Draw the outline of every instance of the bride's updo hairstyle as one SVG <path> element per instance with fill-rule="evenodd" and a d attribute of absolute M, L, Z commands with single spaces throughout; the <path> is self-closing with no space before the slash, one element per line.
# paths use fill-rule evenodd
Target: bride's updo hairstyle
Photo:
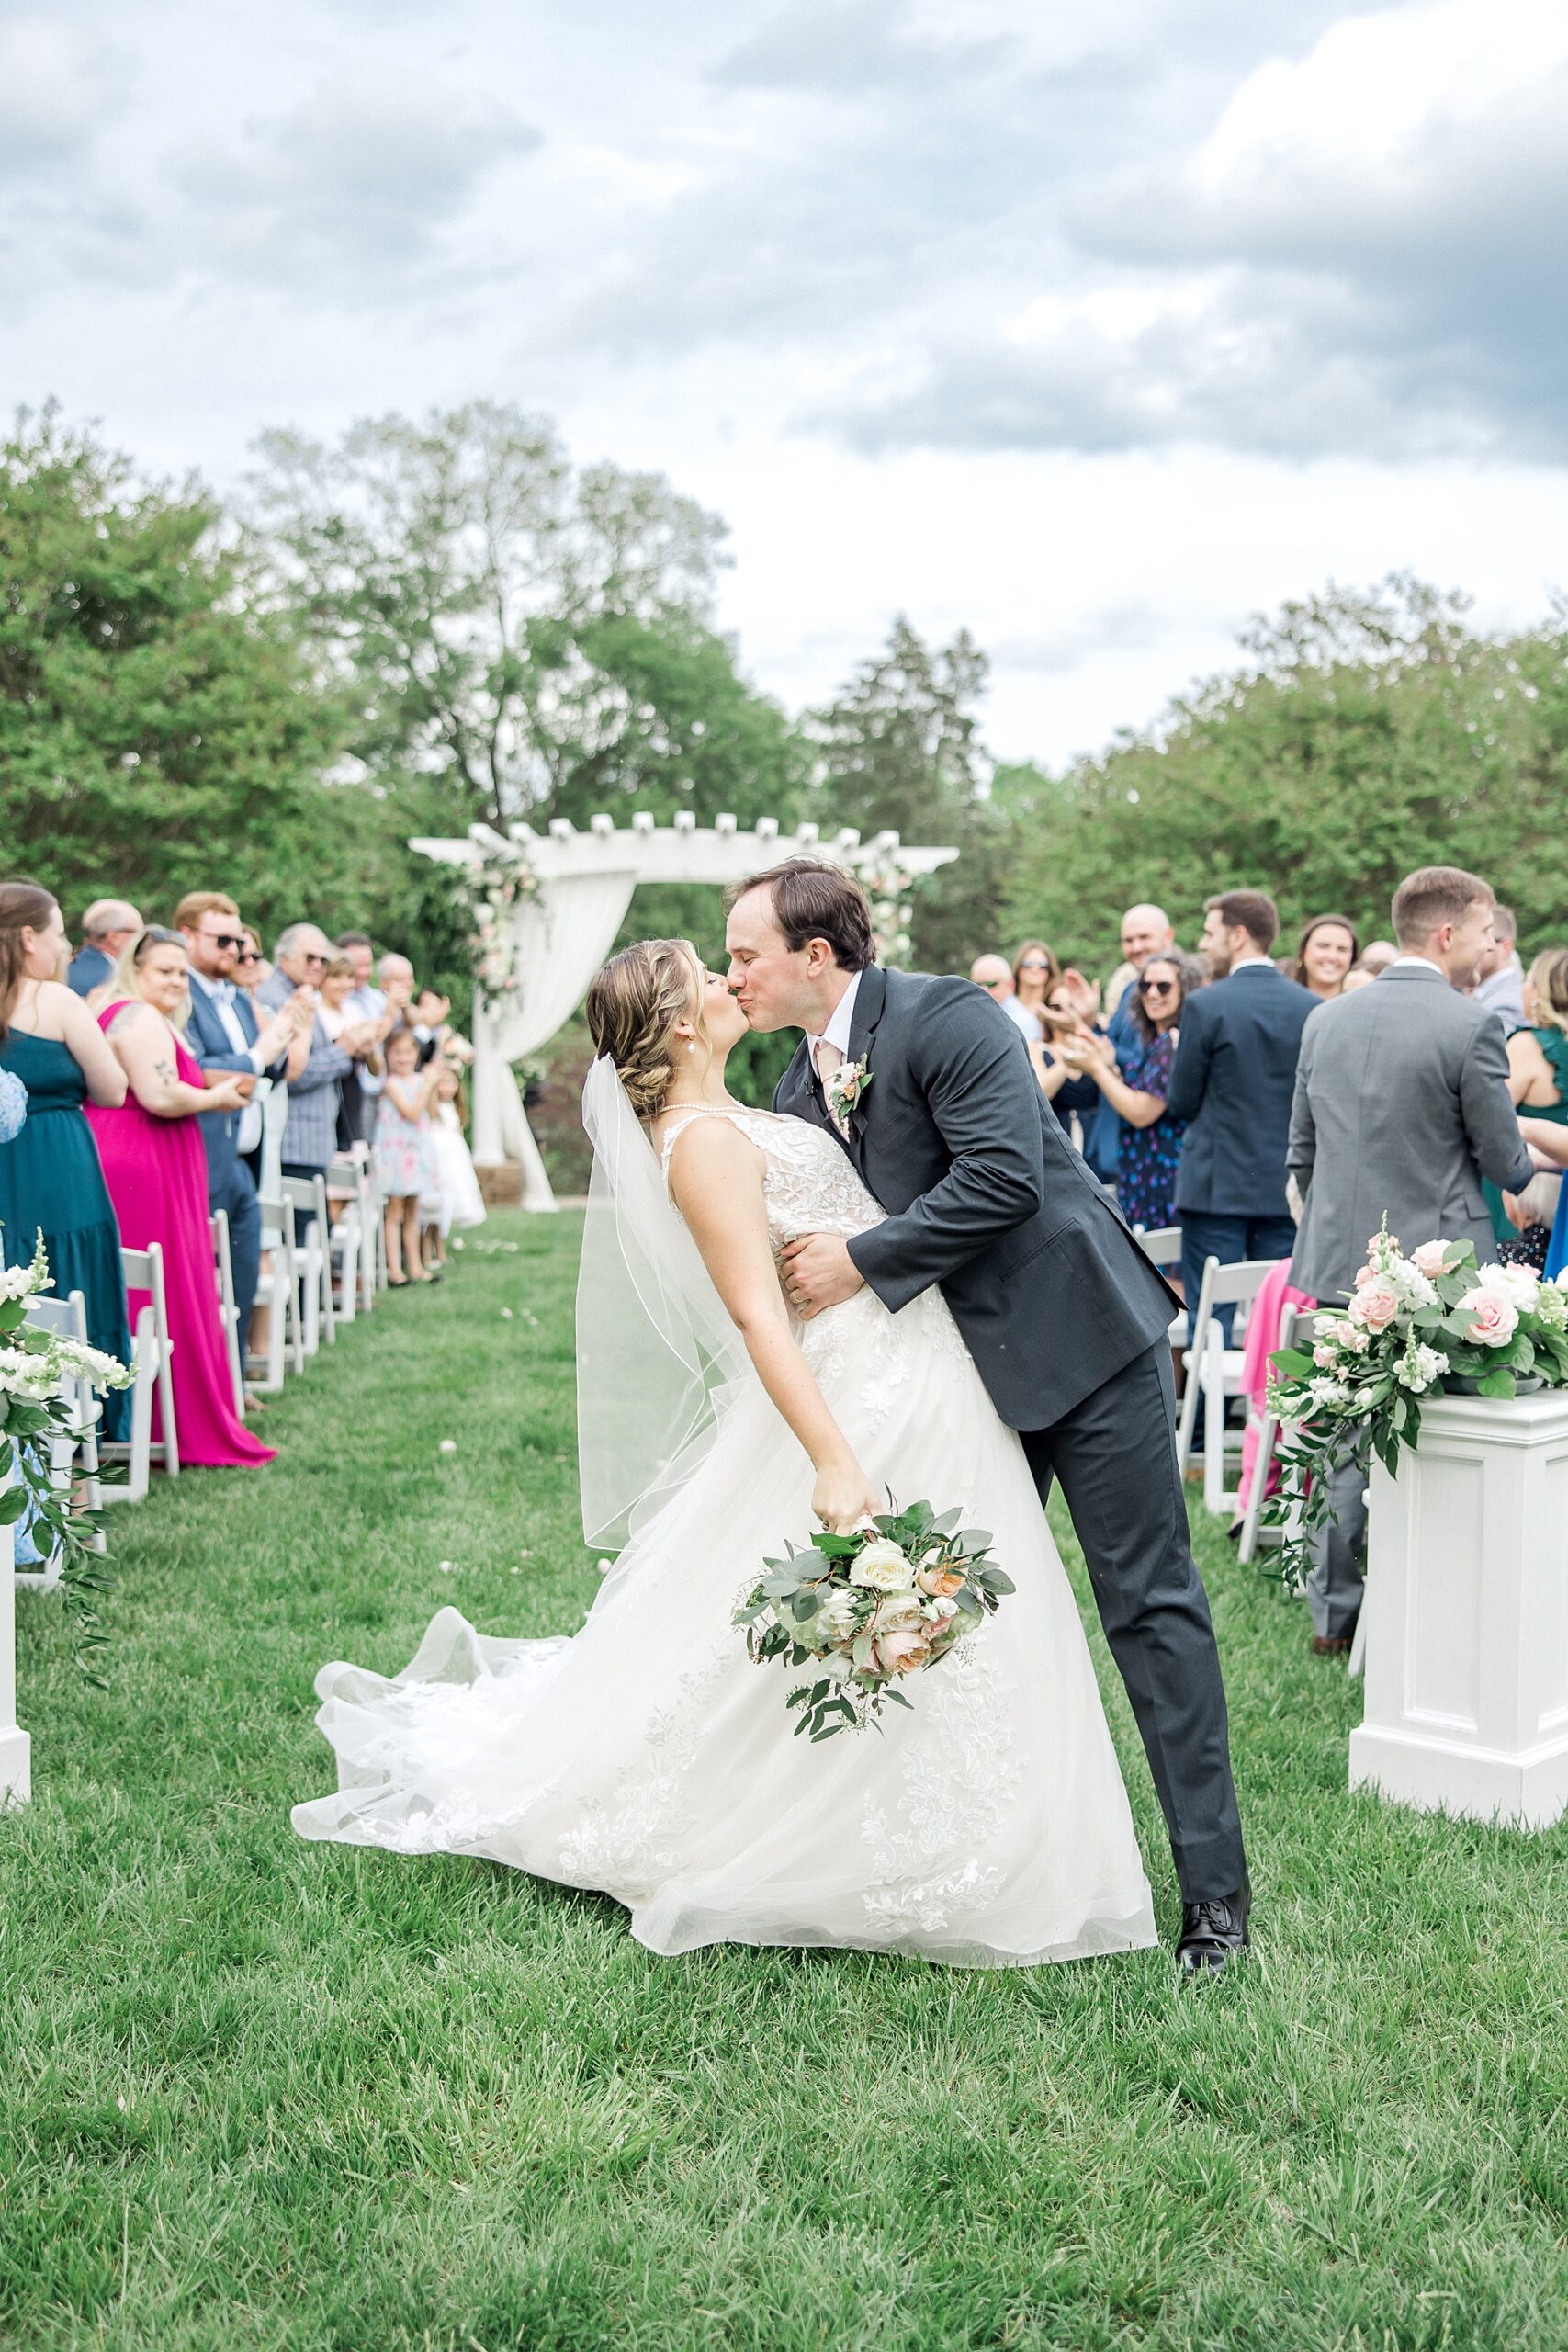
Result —
<path fill-rule="evenodd" d="M 675 1024 L 683 1018 L 692 1020 L 699 1036 L 705 1036 L 695 950 L 683 940 L 656 939 L 634 944 L 611 959 L 596 975 L 586 996 L 586 1014 L 595 1052 L 611 1058 L 637 1117 L 651 1122 L 662 1107 L 675 1073 Z"/>

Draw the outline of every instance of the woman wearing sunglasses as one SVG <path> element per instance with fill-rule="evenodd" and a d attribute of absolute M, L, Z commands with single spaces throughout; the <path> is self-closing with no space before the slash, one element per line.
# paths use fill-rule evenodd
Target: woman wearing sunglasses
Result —
<path fill-rule="evenodd" d="M 1040 1017 L 1051 990 L 1060 978 L 1060 966 L 1049 947 L 1041 941 L 1028 941 L 1019 949 L 1013 962 L 1014 993 L 1003 1002 L 1003 1011 L 1014 1021 L 1032 1046 L 1044 1040 L 1045 1025 Z"/>
<path fill-rule="evenodd" d="M 1132 1012 L 1134 1044 L 1121 1070 L 1078 1041 L 1064 1040 L 1054 1050 L 1073 1068 L 1089 1075 L 1132 1130 L 1122 1138 L 1117 1182 L 1119 1203 L 1129 1222 L 1151 1231 L 1175 1225 L 1175 1190 L 1185 1124 L 1167 1117 L 1167 1099 L 1182 1006 L 1188 995 L 1205 982 L 1197 962 L 1178 949 L 1151 956 L 1136 980 Z"/>

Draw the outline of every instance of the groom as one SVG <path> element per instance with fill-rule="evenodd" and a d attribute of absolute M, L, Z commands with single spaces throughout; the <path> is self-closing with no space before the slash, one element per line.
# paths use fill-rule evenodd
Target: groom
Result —
<path fill-rule="evenodd" d="M 983 990 L 964 980 L 890 972 L 874 966 L 869 905 L 860 887 L 839 867 L 800 858 L 753 877 L 736 893 L 728 924 L 728 984 L 756 1031 L 799 1026 L 807 1033 L 774 1095 L 774 1107 L 833 1132 L 887 1218 L 857 1237 L 806 1236 L 785 1248 L 784 1284 L 805 1319 L 869 1286 L 892 1312 L 938 1283 L 1002 1419 L 1019 1431 L 1042 1498 L 1059 1479 L 1087 1561 L 1104 1629 L 1132 1701 L 1168 1829 L 1184 1905 L 1178 1963 L 1189 1974 L 1218 1973 L 1247 1941 L 1248 1879 L 1229 1759 L 1224 1696 L 1205 1594 L 1192 1558 L 1173 1440 L 1174 1409 L 1168 1331 L 1177 1303 L 1062 1132 L 1034 1079 L 1020 1033 Z"/>

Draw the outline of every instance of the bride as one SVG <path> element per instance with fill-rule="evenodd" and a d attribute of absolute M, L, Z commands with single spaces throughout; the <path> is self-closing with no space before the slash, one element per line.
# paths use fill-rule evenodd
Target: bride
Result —
<path fill-rule="evenodd" d="M 806 1122 L 739 1105 L 725 1091 L 725 1062 L 748 1026 L 728 987 L 681 941 L 628 947 L 596 977 L 586 1007 L 597 1055 L 583 1101 L 596 1157 L 579 1293 L 580 1442 L 586 1532 L 625 1545 L 582 1630 L 571 1639 L 513 1641 L 479 1634 L 452 1608 L 436 1615 L 410 1667 L 392 1679 L 342 1663 L 321 1670 L 318 1724 L 337 1754 L 340 1792 L 294 1808 L 303 1837 L 488 1858 L 623 1902 L 637 1938 L 663 1955 L 717 1942 L 881 1948 L 967 1967 L 1031 1964 L 1153 1945 L 1151 1900 L 1079 1617 L 1018 1437 L 999 1421 L 938 1288 L 891 1316 L 868 1287 L 804 1325 L 794 1322 L 778 1281 L 777 1252 L 797 1234 L 863 1232 L 882 1213 L 829 1134 Z M 944 1663 L 908 1682 L 912 1712 L 890 1711 L 883 1732 L 844 1733 L 818 1746 L 794 1737 L 784 1701 L 797 1676 L 781 1663 L 753 1665 L 730 1615 L 763 1561 L 819 1522 L 841 1532 L 887 1506 L 887 1494 L 985 1523 L 1017 1590 Z"/>

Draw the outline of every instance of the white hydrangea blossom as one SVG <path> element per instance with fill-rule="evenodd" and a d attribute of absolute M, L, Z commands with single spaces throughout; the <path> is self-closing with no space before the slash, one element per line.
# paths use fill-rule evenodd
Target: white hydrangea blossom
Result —
<path fill-rule="evenodd" d="M 1492 1263 L 1478 1269 L 1477 1287 L 1500 1291 L 1522 1312 L 1534 1312 L 1537 1306 L 1540 1285 L 1533 1271 L 1524 1266 Z"/>

